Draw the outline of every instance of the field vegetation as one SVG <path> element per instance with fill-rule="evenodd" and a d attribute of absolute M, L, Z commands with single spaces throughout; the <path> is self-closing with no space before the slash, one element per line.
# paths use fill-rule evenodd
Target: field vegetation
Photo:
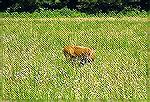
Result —
<path fill-rule="evenodd" d="M 137 9 L 133 9 L 127 8 L 120 12 L 112 11 L 106 12 L 108 13 L 102 12 L 98 12 L 94 14 L 90 14 L 88 13 L 82 12 L 75 10 L 71 10 L 67 8 L 61 8 L 63 9 L 52 10 L 48 9 L 50 10 L 40 9 L 42 10 L 36 10 L 36 11 L 31 13 L 27 12 L 7 12 L 9 11 L 4 12 L 0 12 L 0 18 L 8 18 L 6 17 L 15 18 L 63 18 L 67 17 L 72 18 L 80 17 L 84 18 L 99 17 L 106 17 L 104 18 L 111 17 L 119 18 L 128 17 L 137 17 L 146 18 L 150 17 L 150 11 L 147 12 L 143 10 L 141 11 L 140 11 Z"/>
<path fill-rule="evenodd" d="M 150 100 L 149 68 L 150 60 L 148 56 L 149 55 L 150 43 L 149 36 L 150 32 L 149 27 L 150 10 L 149 6 L 150 2 L 147 0 L 1 0 L 0 13 L 0 26 L 1 50 L 0 48 L 1 56 L 1 68 L 0 72 L 1 78 L 1 93 L 0 97 L 2 101 L 43 101 L 78 101 L 76 102 L 83 101 L 96 102 L 103 101 L 125 101 L 146 102 Z M 77 45 L 94 48 L 96 52 L 96 60 L 91 64 L 87 64 L 81 67 L 77 64 L 73 64 L 65 59 L 62 50 L 65 45 Z"/>
<path fill-rule="evenodd" d="M 148 96 L 148 50 L 149 46 L 148 33 L 149 35 L 148 27 L 149 25 L 147 17 L 124 17 L 120 18 L 102 17 L 89 17 L 83 18 L 79 17 L 71 18 L 58 17 L 54 18 L 18 17 L 4 17 L 0 19 L 0 25 L 2 29 L 0 29 L 2 43 L 1 47 L 2 59 L 2 69 L 1 73 L 2 91 L 1 100 L 31 100 L 52 100 L 56 101 L 60 100 L 69 101 L 100 101 L 98 100 L 106 101 L 110 100 L 131 101 L 129 100 L 138 101 L 145 101 L 149 99 Z M 95 48 L 96 54 L 96 60 L 92 64 L 88 64 L 82 67 L 77 65 L 73 65 L 68 61 L 65 60 L 62 49 L 66 45 L 78 45 Z"/>

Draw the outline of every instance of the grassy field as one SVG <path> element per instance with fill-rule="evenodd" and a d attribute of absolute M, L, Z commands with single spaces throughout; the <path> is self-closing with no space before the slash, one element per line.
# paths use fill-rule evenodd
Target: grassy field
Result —
<path fill-rule="evenodd" d="M 69 101 L 73 100 L 80 101 L 99 101 L 118 100 L 122 101 L 129 100 L 135 100 L 135 101 L 139 99 L 145 101 L 148 99 L 147 95 L 148 61 L 148 33 L 149 35 L 148 26 L 148 19 L 144 18 L 135 18 L 132 17 L 128 18 L 123 18 L 119 19 L 115 18 L 79 18 L 33 19 L 20 18 L 15 19 L 11 18 L 0 18 L 0 25 L 2 29 L 0 29 L 1 34 L 2 48 L 1 53 L 2 51 L 2 70 L 1 72 L 2 92 L 1 96 L 2 100 L 7 100 L 11 99 L 16 100 L 22 99 L 27 100 L 31 99 L 36 100 L 52 100 L 56 101 L 60 100 Z M 94 48 L 96 51 L 96 59 L 93 64 L 88 64 L 83 67 L 78 67 L 78 65 L 73 66 L 70 62 L 66 61 L 62 52 L 62 48 L 66 45 L 78 45 L 90 47 Z"/>

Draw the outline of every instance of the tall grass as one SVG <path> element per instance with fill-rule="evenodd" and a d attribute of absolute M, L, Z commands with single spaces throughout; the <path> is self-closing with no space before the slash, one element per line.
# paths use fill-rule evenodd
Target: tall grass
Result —
<path fill-rule="evenodd" d="M 149 21 L 135 20 L 118 20 L 120 19 L 112 20 L 88 20 L 68 18 L 66 19 L 0 19 L 2 30 L 1 28 L 2 47 L 2 84 L 2 100 L 7 100 L 11 99 L 16 100 L 22 99 L 27 100 L 31 99 L 34 100 L 50 100 L 57 101 L 59 100 L 70 101 L 74 100 L 79 101 L 88 101 L 93 100 L 97 101 L 102 100 L 118 100 L 122 101 L 131 100 L 136 100 L 140 99 L 143 100 L 147 99 L 147 86 L 148 54 L 147 50 L 148 44 L 148 30 L 147 26 Z M 90 47 L 94 48 L 96 51 L 96 59 L 93 64 L 88 64 L 83 67 L 78 67 L 78 65 L 73 65 L 65 60 L 62 50 L 63 46 L 68 45 L 74 45 L 78 45 Z"/>
<path fill-rule="evenodd" d="M 36 11 L 31 13 L 27 12 L 10 12 L 8 11 L 4 12 L 0 12 L 0 17 L 3 18 L 9 17 L 14 18 L 28 18 L 26 17 L 31 18 L 52 18 L 67 17 L 72 17 L 70 18 L 75 17 L 116 17 L 121 18 L 126 16 L 127 17 L 148 17 L 150 16 L 150 12 L 143 11 L 145 10 L 140 11 L 136 9 L 132 9 L 134 10 L 130 9 L 128 11 L 128 8 L 124 10 L 119 12 L 115 11 L 111 11 L 108 13 L 97 12 L 96 14 L 90 14 L 82 12 L 80 12 L 76 10 L 71 10 L 67 8 L 63 8 L 59 10 L 36 10 Z"/>

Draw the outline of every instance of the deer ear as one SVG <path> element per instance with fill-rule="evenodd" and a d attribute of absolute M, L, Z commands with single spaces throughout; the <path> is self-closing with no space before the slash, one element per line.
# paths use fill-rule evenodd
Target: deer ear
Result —
<path fill-rule="evenodd" d="M 89 57 L 91 55 L 90 51 L 88 51 L 87 54 Z"/>
<path fill-rule="evenodd" d="M 92 54 L 92 52 L 90 52 L 89 55 L 90 57 Z"/>

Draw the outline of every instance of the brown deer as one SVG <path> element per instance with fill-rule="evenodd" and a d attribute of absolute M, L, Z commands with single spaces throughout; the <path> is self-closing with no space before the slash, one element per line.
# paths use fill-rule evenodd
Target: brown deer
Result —
<path fill-rule="evenodd" d="M 92 63 L 90 62 L 94 61 L 95 58 L 95 54 L 94 49 L 86 47 L 71 45 L 67 46 L 66 45 L 63 49 L 64 54 L 66 58 L 66 59 L 70 59 L 70 60 L 74 61 L 78 59 L 80 60 L 80 64 L 83 65 L 87 63 Z"/>

